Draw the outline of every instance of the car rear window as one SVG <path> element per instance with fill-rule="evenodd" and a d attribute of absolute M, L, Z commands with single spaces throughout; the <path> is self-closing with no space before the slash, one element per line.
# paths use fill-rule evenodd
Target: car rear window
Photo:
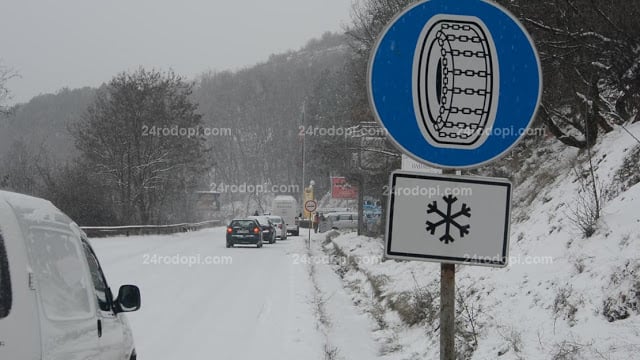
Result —
<path fill-rule="evenodd" d="M 12 297 L 11 280 L 9 270 L 9 266 L 8 259 L 5 247 L 4 240 L 1 232 L 0 235 L 0 319 L 7 317 L 10 312 L 12 304 Z"/>
<path fill-rule="evenodd" d="M 261 217 L 263 216 L 257 217 L 259 216 L 253 216 L 255 217 L 250 217 L 251 219 L 255 219 L 259 224 L 263 225 L 267 225 L 269 221 L 267 217 Z"/>
<path fill-rule="evenodd" d="M 255 222 L 251 220 L 241 220 L 237 221 L 233 221 L 230 225 L 232 227 L 251 228 L 255 227 Z"/>
<path fill-rule="evenodd" d="M 270 221 L 277 224 L 282 222 L 283 221 L 279 218 L 269 218 Z"/>

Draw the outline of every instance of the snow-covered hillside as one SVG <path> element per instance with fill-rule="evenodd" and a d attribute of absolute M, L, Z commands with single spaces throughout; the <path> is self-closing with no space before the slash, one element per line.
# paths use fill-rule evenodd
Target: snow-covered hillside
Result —
<path fill-rule="evenodd" d="M 514 190 L 509 266 L 505 269 L 457 266 L 458 326 L 457 346 L 465 358 L 480 359 L 638 359 L 640 348 L 640 202 L 639 166 L 640 143 L 620 127 L 602 138 L 591 154 L 602 207 L 601 215 L 590 238 L 575 224 L 576 210 L 581 210 L 582 202 L 591 203 L 587 185 L 590 178 L 588 153 L 565 147 L 556 142 L 548 142 L 529 163 L 535 165 L 531 174 L 516 174 L 527 177 Z M 351 293 L 353 301 L 377 323 L 375 333 L 384 359 L 438 359 L 439 264 L 414 262 L 379 261 L 383 251 L 383 240 L 361 237 L 352 233 L 338 236 L 325 243 L 324 250 L 340 259 L 334 267 Z M 640 138 L 640 123 L 628 127 L 629 132 Z"/>

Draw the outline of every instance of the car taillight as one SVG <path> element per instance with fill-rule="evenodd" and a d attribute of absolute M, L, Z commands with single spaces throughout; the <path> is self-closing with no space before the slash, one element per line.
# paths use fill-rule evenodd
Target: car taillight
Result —
<path fill-rule="evenodd" d="M 255 234 L 256 232 L 256 234 L 260 233 L 260 229 L 257 227 L 256 226 L 253 230 Z"/>
<path fill-rule="evenodd" d="M 232 233 L 233 231 L 234 230 L 230 227 L 227 228 L 227 233 Z"/>
<path fill-rule="evenodd" d="M 281 229 L 282 229 L 282 224 L 278 224 L 278 228 Z"/>

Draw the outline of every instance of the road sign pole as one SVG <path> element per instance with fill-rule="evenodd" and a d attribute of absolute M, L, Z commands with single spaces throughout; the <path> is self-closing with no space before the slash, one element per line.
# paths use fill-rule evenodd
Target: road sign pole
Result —
<path fill-rule="evenodd" d="M 311 236 L 312 219 L 312 217 L 311 212 L 310 214 L 309 221 L 308 226 L 309 224 L 308 241 L 308 245 L 310 248 Z"/>
<path fill-rule="evenodd" d="M 440 360 L 455 360 L 455 264 L 441 263 L 441 290 L 440 331 Z"/>
<path fill-rule="evenodd" d="M 440 311 L 440 360 L 455 360 L 455 265 L 448 263 L 441 263 L 441 273 L 440 302 L 441 306 Z M 455 174 L 455 170 L 443 170 L 441 174 Z"/>

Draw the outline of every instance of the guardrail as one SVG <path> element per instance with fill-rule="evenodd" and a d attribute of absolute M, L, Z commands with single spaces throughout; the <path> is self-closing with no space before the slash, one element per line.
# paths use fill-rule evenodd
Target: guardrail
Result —
<path fill-rule="evenodd" d="M 85 226 L 80 228 L 91 238 L 115 236 L 122 235 L 126 236 L 139 235 L 148 235 L 169 234 L 183 232 L 194 231 L 219 226 L 223 223 L 219 220 L 212 220 L 198 223 L 187 223 L 167 225 L 139 225 L 125 226 L 101 227 Z"/>

